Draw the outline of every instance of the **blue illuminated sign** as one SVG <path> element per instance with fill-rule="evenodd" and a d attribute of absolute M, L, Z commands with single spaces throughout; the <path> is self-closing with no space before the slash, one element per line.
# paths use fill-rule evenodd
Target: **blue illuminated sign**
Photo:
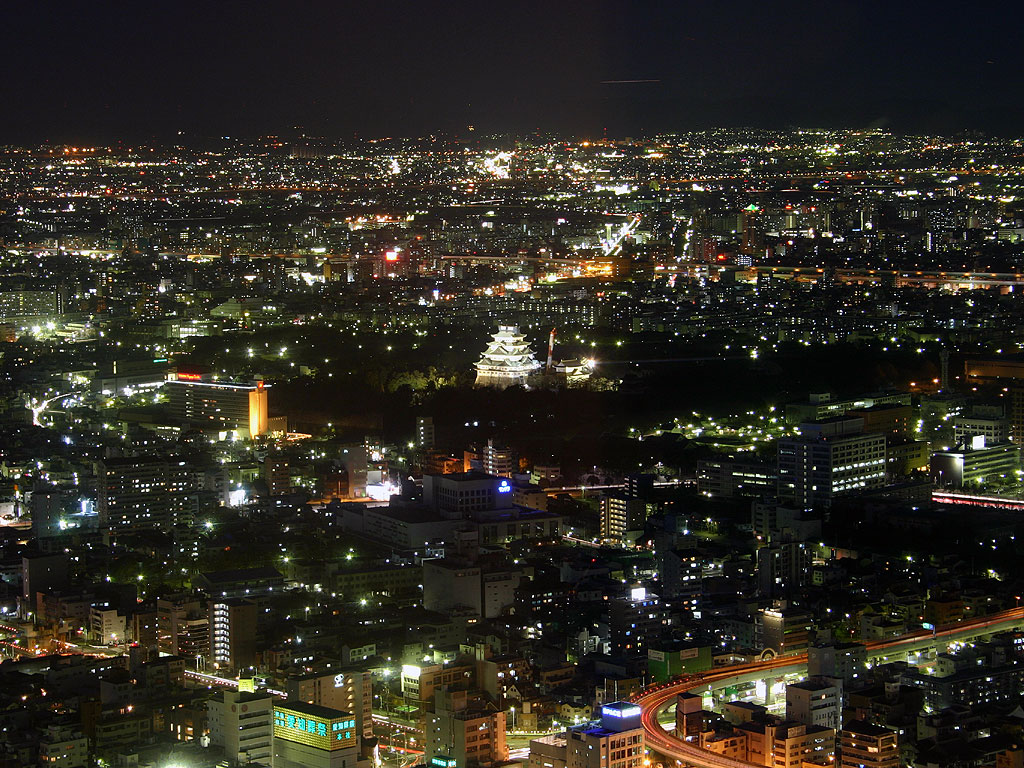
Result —
<path fill-rule="evenodd" d="M 512 491 L 512 489 L 507 480 L 502 480 L 499 485 L 497 489 L 498 493 L 508 493 Z"/>
<path fill-rule="evenodd" d="M 609 706 L 604 706 L 601 711 L 603 716 L 609 715 L 615 717 L 630 717 L 639 716 L 643 710 L 638 706 L 627 706 L 623 707 Z"/>

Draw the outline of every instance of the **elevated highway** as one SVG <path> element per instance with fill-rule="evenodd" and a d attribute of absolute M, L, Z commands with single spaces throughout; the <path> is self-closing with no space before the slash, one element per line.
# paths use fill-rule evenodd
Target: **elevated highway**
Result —
<path fill-rule="evenodd" d="M 642 719 L 648 747 L 655 753 L 671 761 L 699 768 L 753 768 L 756 764 L 704 750 L 667 732 L 660 722 L 660 716 L 671 707 L 680 693 L 689 692 L 695 693 L 708 692 L 722 687 L 791 674 L 807 674 L 807 653 L 744 664 L 734 665 L 701 675 L 689 676 L 674 682 L 650 687 L 634 699 L 642 707 Z M 933 647 L 940 642 L 948 644 L 1024 627 L 1024 608 L 1016 608 L 964 622 L 939 627 L 935 630 L 921 630 L 896 638 L 866 643 L 868 658 L 875 661 L 893 660 Z"/>

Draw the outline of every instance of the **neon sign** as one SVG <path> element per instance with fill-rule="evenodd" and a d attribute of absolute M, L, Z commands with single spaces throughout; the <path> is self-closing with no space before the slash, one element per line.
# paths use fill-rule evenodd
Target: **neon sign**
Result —
<path fill-rule="evenodd" d="M 502 480 L 498 486 L 497 491 L 500 493 L 511 493 L 512 489 L 507 480 Z"/>

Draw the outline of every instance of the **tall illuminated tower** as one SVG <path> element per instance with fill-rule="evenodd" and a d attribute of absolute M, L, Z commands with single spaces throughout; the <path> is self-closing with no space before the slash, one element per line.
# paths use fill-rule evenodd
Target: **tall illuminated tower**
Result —
<path fill-rule="evenodd" d="M 499 333 L 493 334 L 492 340 L 476 365 L 477 374 L 476 385 L 502 388 L 518 384 L 525 386 L 528 376 L 536 372 L 542 366 L 535 358 L 524 335 L 520 334 L 518 326 L 499 325 Z"/>

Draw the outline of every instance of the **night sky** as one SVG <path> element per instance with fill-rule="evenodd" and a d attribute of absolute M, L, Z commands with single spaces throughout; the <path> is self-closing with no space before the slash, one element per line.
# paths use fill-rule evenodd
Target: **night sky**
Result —
<path fill-rule="evenodd" d="M 604 2 L 334 2 L 23 3 L 4 11 L 1 141 L 31 143 L 50 141 L 105 142 L 171 138 L 179 131 L 194 137 L 308 133 L 333 137 L 412 136 L 451 131 L 553 131 L 591 137 L 723 126 L 885 127 L 899 131 L 952 132 L 969 129 L 1024 135 L 1019 8 L 1014 3 L 934 2 Z"/>

